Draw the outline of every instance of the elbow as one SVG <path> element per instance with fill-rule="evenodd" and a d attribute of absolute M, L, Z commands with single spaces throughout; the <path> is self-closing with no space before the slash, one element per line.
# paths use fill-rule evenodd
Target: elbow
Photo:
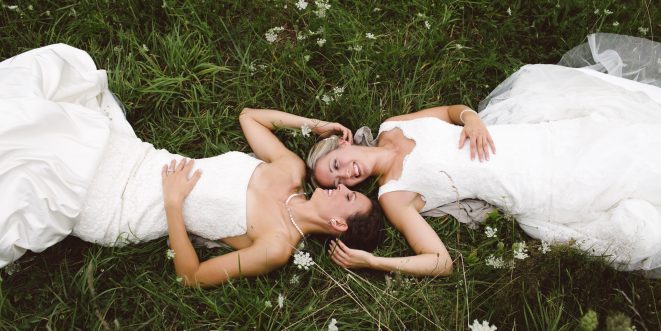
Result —
<path fill-rule="evenodd" d="M 251 114 L 255 109 L 249 108 L 246 107 L 245 109 L 244 107 L 240 113 L 239 118 L 243 117 L 244 116 L 250 116 Z"/>
<path fill-rule="evenodd" d="M 444 253 L 436 253 L 436 265 L 433 271 L 432 270 L 433 276 L 440 276 L 444 277 L 451 276 L 453 271 L 453 263 L 451 257 L 447 253 L 443 254 Z"/>

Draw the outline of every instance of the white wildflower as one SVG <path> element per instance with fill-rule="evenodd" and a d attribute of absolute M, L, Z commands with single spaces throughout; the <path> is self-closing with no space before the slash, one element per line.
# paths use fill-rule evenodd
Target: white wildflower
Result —
<path fill-rule="evenodd" d="M 18 9 L 18 6 L 16 5 L 9 5 L 5 7 L 10 10 L 14 10 Z"/>
<path fill-rule="evenodd" d="M 542 254 L 546 254 L 546 253 L 550 252 L 551 248 L 550 247 L 550 243 L 546 241 L 542 241 L 540 246 L 539 249 L 540 250 Z"/>
<path fill-rule="evenodd" d="M 305 62 L 309 62 L 309 61 L 311 57 L 310 55 L 304 55 L 304 57 L 303 57 L 305 61 Z"/>
<path fill-rule="evenodd" d="M 34 9 L 33 6 L 34 5 L 28 5 L 27 9 L 31 11 Z"/>
<path fill-rule="evenodd" d="M 490 255 L 486 260 L 486 265 L 496 269 L 501 269 L 505 267 L 506 265 L 502 257 L 495 257 L 494 255 Z"/>
<path fill-rule="evenodd" d="M 180 283 L 184 280 L 183 279 L 182 277 L 176 277 L 176 282 Z"/>
<path fill-rule="evenodd" d="M 297 40 L 303 40 L 307 39 L 307 36 L 303 33 L 299 31 L 298 33 L 297 31 Z"/>
<path fill-rule="evenodd" d="M 289 281 L 290 284 L 294 285 L 299 284 L 300 280 L 300 279 L 299 275 L 295 274 L 294 274 Z"/>
<path fill-rule="evenodd" d="M 343 87 L 337 87 L 337 86 L 333 88 L 333 93 L 335 96 L 335 98 L 340 98 L 345 90 L 345 88 Z"/>
<path fill-rule="evenodd" d="M 18 262 L 15 261 L 8 264 L 2 269 L 0 269 L 6 273 L 6 274 L 10 276 L 19 271 L 20 271 L 20 266 Z"/>
<path fill-rule="evenodd" d="M 649 30 L 649 28 L 647 28 L 640 26 L 638 29 L 638 30 L 641 34 L 646 35 Z"/>
<path fill-rule="evenodd" d="M 280 26 L 281 27 L 275 27 L 270 29 L 265 33 L 265 37 L 266 39 L 269 43 L 273 43 L 277 40 L 278 36 L 279 33 L 284 30 L 284 27 Z"/>
<path fill-rule="evenodd" d="M 311 128 L 307 125 L 309 124 L 305 123 L 301 126 L 301 133 L 303 137 L 308 137 L 310 136 Z"/>
<path fill-rule="evenodd" d="M 605 15 L 609 15 L 613 14 L 613 12 L 607 9 L 604 9 L 603 12 Z"/>
<path fill-rule="evenodd" d="M 621 24 L 617 21 L 616 21 L 612 23 L 612 26 L 616 27 L 620 25 Z"/>
<path fill-rule="evenodd" d="M 298 251 L 294 256 L 294 261 L 293 263 L 300 269 L 310 270 L 308 269 L 315 264 L 311 257 L 309 253 L 307 252 Z"/>
<path fill-rule="evenodd" d="M 264 303 L 266 308 L 272 308 L 272 302 L 271 304 L 270 300 L 266 300 Z"/>
<path fill-rule="evenodd" d="M 303 10 L 307 8 L 308 4 L 309 3 L 303 0 L 299 0 L 299 1 L 295 3 L 295 5 L 299 10 Z"/>
<path fill-rule="evenodd" d="M 331 6 L 328 2 L 328 0 L 316 0 L 315 3 L 317 10 L 314 11 L 317 17 L 322 18 L 326 17 L 326 13 L 331 7 Z"/>
<path fill-rule="evenodd" d="M 319 47 L 323 47 L 326 42 L 326 39 L 322 38 L 318 38 L 316 42 L 317 43 Z"/>
<path fill-rule="evenodd" d="M 601 12 L 600 11 L 599 9 L 595 9 L 593 13 L 597 15 Z"/>
<path fill-rule="evenodd" d="M 375 35 L 372 33 L 366 33 L 365 36 L 368 39 L 372 39 L 372 40 L 376 39 Z"/>
<path fill-rule="evenodd" d="M 495 326 L 490 325 L 488 321 L 483 321 L 480 324 L 476 318 L 473 322 L 473 324 L 468 326 L 471 331 L 493 331 L 497 330 L 497 327 Z"/>
<path fill-rule="evenodd" d="M 147 44 L 142 44 L 142 50 L 146 52 L 149 52 L 149 48 L 145 45 Z"/>
<path fill-rule="evenodd" d="M 48 9 L 45 13 L 46 16 L 50 17 L 51 15 L 50 9 L 49 11 Z"/>
<path fill-rule="evenodd" d="M 171 249 L 167 249 L 169 250 L 166 250 L 166 258 L 169 260 L 173 259 L 175 256 L 175 251 Z"/>
<path fill-rule="evenodd" d="M 491 228 L 490 226 L 486 226 L 485 229 L 485 233 L 488 238 L 492 238 L 496 237 L 497 229 L 498 228 Z"/>
<path fill-rule="evenodd" d="M 519 242 L 513 244 L 513 257 L 516 259 L 523 260 L 529 257 L 527 247 L 525 242 Z"/>
<path fill-rule="evenodd" d="M 257 64 L 257 68 L 261 70 L 263 70 L 267 68 L 267 66 L 263 64 L 259 64 L 258 66 Z"/>
<path fill-rule="evenodd" d="M 348 50 L 358 52 L 362 51 L 363 47 L 360 45 L 356 45 L 354 46 L 350 46 L 349 45 Z"/>
<path fill-rule="evenodd" d="M 325 104 L 330 104 L 334 99 L 333 97 L 326 94 L 324 94 L 321 99 Z"/>
<path fill-rule="evenodd" d="M 337 326 L 336 327 L 337 321 L 335 318 L 332 318 L 328 326 L 328 331 L 337 331 L 339 330 Z"/>
<path fill-rule="evenodd" d="M 508 7 L 507 11 L 506 11 L 509 16 L 513 15 L 512 14 L 512 11 L 510 7 Z"/>
<path fill-rule="evenodd" d="M 250 63 L 248 67 L 248 69 L 250 72 L 254 72 L 258 70 L 257 69 L 253 63 Z"/>
<path fill-rule="evenodd" d="M 460 50 L 466 47 L 462 45 L 457 43 L 455 46 L 456 49 Z"/>
<path fill-rule="evenodd" d="M 373 10 L 373 12 L 377 12 L 381 11 L 381 8 L 377 7 L 376 6 Z"/>
<path fill-rule="evenodd" d="M 429 21 L 425 20 L 424 23 L 425 28 L 429 30 L 430 28 L 431 30 L 431 23 L 430 25 Z"/>
<path fill-rule="evenodd" d="M 285 298 L 282 294 L 279 294 L 278 297 L 277 301 L 278 305 L 278 306 L 281 310 L 284 306 L 284 302 Z"/>
<path fill-rule="evenodd" d="M 420 12 L 419 12 L 415 15 L 419 18 L 425 18 L 428 17 L 424 14 Z"/>

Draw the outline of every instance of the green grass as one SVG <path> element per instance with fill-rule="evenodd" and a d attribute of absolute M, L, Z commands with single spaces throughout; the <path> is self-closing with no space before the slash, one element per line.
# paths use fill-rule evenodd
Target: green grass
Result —
<path fill-rule="evenodd" d="M 490 2 L 485 0 L 352 2 L 333 0 L 325 18 L 316 17 L 314 2 L 301 12 L 295 8 L 294 1 L 85 1 L 0 1 L 0 58 L 4 59 L 29 49 L 60 41 L 88 51 L 100 67 L 108 70 L 110 87 L 125 104 L 130 121 L 139 137 L 161 148 L 196 157 L 212 156 L 231 150 L 249 151 L 236 119 L 241 107 L 267 107 L 343 123 L 355 129 L 365 124 L 375 128 L 384 118 L 434 105 L 460 103 L 476 106 L 497 84 L 525 63 L 556 63 L 564 52 L 584 41 L 587 34 L 599 31 L 642 36 L 659 41 L 661 10 L 655 1 L 590 1 L 574 0 Z M 487 238 L 482 230 L 471 230 L 450 219 L 429 220 L 457 260 L 453 276 L 446 278 L 415 278 L 370 271 L 347 272 L 331 264 L 319 242 L 310 247 L 318 266 L 307 272 L 289 265 L 265 277 L 238 280 L 210 290 L 185 289 L 177 284 L 171 263 L 165 257 L 165 239 L 123 248 L 104 248 L 69 238 L 42 253 L 25 255 L 13 274 L 0 271 L 0 329 L 314 329 L 325 329 L 334 317 L 341 330 L 367 329 L 466 330 L 473 319 L 488 320 L 500 330 L 577 330 L 582 316 L 590 309 L 598 313 L 599 331 L 626 317 L 640 330 L 658 330 L 661 324 L 661 282 L 610 269 L 603 261 L 560 246 L 543 255 L 537 248 L 541 243 L 525 236 L 512 219 L 496 214 L 487 224 L 498 229 L 498 239 Z M 510 260 L 512 243 L 526 240 L 532 257 L 516 261 L 513 268 L 494 269 L 484 263 L 492 253 Z M 402 236 L 390 229 L 384 246 L 377 253 L 383 255 L 411 254 Z M 302 155 L 314 141 L 285 131 L 279 133 L 289 146 Z M 346 87 L 342 97 L 326 105 L 321 99 L 336 86 Z M 267 43 L 264 34 L 277 25 L 285 28 L 274 44 Z M 223 250 L 199 249 L 204 258 L 218 254 Z M 300 41 L 296 32 L 321 31 Z M 282 309 L 276 304 L 279 293 L 286 297 Z M 317 38 L 327 39 L 322 48 L 317 45 Z M 377 40 L 364 37 L 370 31 Z"/>

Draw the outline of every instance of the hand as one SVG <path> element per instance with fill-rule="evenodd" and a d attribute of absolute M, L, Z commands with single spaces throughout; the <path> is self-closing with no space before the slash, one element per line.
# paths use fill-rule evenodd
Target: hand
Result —
<path fill-rule="evenodd" d="M 347 128 L 341 124 L 335 122 L 331 122 L 319 121 L 319 123 L 315 125 L 312 129 L 313 132 L 321 137 L 326 137 L 332 134 L 338 134 L 343 139 L 352 144 L 353 139 L 353 135 L 350 129 Z"/>
<path fill-rule="evenodd" d="M 365 268 L 371 266 L 370 260 L 374 257 L 371 253 L 362 250 L 352 249 L 348 247 L 340 240 L 336 240 L 331 242 L 328 252 L 333 262 L 344 268 Z"/>
<path fill-rule="evenodd" d="M 470 152 L 471 160 L 475 160 L 475 154 L 477 154 L 480 162 L 484 160 L 489 160 L 489 148 L 491 148 L 492 154 L 496 153 L 495 145 L 486 127 L 480 118 L 475 113 L 471 112 L 470 114 L 467 114 L 463 129 L 460 136 L 459 149 L 463 148 L 467 140 L 470 140 Z"/>
<path fill-rule="evenodd" d="M 162 169 L 162 181 L 164 202 L 166 206 L 172 206 L 181 205 L 186 197 L 191 191 L 199 179 L 202 173 L 199 169 L 189 178 L 190 173 L 194 164 L 194 160 L 182 159 L 177 166 L 176 160 L 172 160 L 169 165 L 164 165 Z"/>

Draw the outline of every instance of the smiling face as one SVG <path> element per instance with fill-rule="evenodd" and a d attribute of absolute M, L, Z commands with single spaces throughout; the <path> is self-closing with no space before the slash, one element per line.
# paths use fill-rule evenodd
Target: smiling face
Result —
<path fill-rule="evenodd" d="M 318 188 L 314 191 L 310 200 L 314 202 L 321 216 L 328 219 L 335 218 L 341 218 L 346 220 L 352 216 L 359 214 L 366 214 L 371 210 L 372 204 L 369 198 L 363 194 L 350 190 L 345 185 L 340 185 L 335 189 L 324 189 Z"/>
<path fill-rule="evenodd" d="M 351 145 L 340 145 L 338 148 L 319 158 L 315 165 L 313 174 L 317 183 L 323 187 L 336 187 L 341 184 L 348 186 L 355 186 L 368 178 L 370 173 L 368 167 L 364 161 L 364 155 L 358 147 Z"/>

